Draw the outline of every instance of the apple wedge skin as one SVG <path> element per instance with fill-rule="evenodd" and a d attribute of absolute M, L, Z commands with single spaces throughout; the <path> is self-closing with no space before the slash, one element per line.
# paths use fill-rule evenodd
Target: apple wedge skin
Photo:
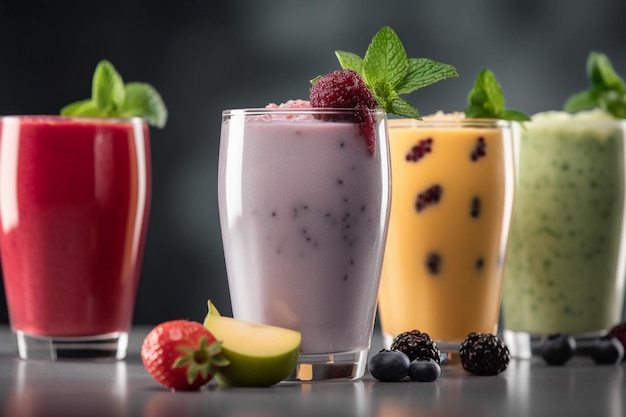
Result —
<path fill-rule="evenodd" d="M 229 364 L 219 370 L 215 377 L 220 385 L 235 387 L 265 387 L 273 385 L 289 377 L 296 369 L 301 343 L 301 333 L 293 330 L 263 324 L 247 322 L 228 317 L 223 317 L 209 299 L 208 303 L 208 313 L 204 321 L 204 325 L 218 340 L 222 341 L 222 355 L 229 360 Z"/>
<path fill-rule="evenodd" d="M 291 375 L 296 368 L 299 349 L 296 349 L 275 357 L 254 357 L 240 354 L 226 348 L 222 348 L 222 355 L 231 361 L 228 366 L 221 368 L 215 377 L 217 381 L 220 385 L 231 387 L 267 387 L 275 384 L 285 379 Z"/>

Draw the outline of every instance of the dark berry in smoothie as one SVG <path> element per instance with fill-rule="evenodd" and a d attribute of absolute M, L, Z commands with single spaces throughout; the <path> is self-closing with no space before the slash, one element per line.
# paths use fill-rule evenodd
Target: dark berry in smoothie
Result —
<path fill-rule="evenodd" d="M 420 212 L 429 206 L 438 203 L 442 197 L 443 189 L 440 184 L 436 184 L 431 186 L 422 192 L 418 194 L 416 205 L 416 209 L 418 213 Z"/>
<path fill-rule="evenodd" d="M 475 162 L 486 155 L 486 143 L 484 138 L 483 137 L 479 137 L 476 142 L 474 149 L 471 151 L 470 156 L 471 161 Z"/>
<path fill-rule="evenodd" d="M 417 162 L 428 154 L 432 152 L 432 147 L 433 139 L 431 138 L 421 140 L 409 150 L 406 155 L 406 162 Z"/>
<path fill-rule="evenodd" d="M 473 218 L 478 218 L 480 215 L 481 205 L 481 201 L 479 197 L 478 196 L 474 196 L 471 201 L 470 206 L 470 216 Z"/>
<path fill-rule="evenodd" d="M 425 264 L 428 271 L 431 275 L 438 275 L 440 271 L 441 267 L 441 256 L 437 253 L 429 253 L 427 256 Z"/>

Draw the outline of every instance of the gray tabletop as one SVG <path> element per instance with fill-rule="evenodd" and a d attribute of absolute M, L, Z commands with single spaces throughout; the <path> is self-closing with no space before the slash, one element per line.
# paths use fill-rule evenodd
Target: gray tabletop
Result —
<path fill-rule="evenodd" d="M 286 383 L 267 388 L 222 388 L 212 383 L 198 392 L 171 392 L 157 385 L 144 370 L 139 355 L 139 347 L 149 328 L 139 327 L 132 330 L 129 356 L 126 361 L 97 363 L 81 362 L 57 362 L 21 361 L 16 356 L 14 338 L 7 327 L 0 327 L 0 411 L 7 416 L 86 416 L 90 417 L 109 416 L 219 416 L 242 417 L 303 416 L 382 416 L 386 417 L 425 416 L 626 416 L 626 385 L 624 379 L 624 365 L 595 365 L 590 359 L 579 357 L 562 367 L 549 367 L 540 360 L 513 361 L 504 373 L 493 377 L 479 377 L 468 374 L 459 366 L 445 366 L 440 379 L 432 383 L 403 382 L 385 383 L 377 381 L 368 375 L 361 380 L 323 383 Z M 376 333 L 372 343 L 372 352 L 381 349 L 381 338 Z"/>

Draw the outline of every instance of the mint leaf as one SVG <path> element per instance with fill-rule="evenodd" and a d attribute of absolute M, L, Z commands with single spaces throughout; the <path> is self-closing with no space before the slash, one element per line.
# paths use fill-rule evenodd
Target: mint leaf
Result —
<path fill-rule="evenodd" d="M 374 94 L 378 105 L 387 112 L 401 116 L 420 119 L 418 109 L 398 96 L 402 94 L 407 94 L 416 90 L 444 79 L 459 76 L 454 67 L 424 58 L 408 58 L 404 46 L 395 32 L 387 25 L 377 32 L 370 43 L 363 59 L 354 53 L 342 51 L 335 51 L 337 57 L 342 68 L 356 70 Z"/>
<path fill-rule="evenodd" d="M 531 120 L 528 116 L 518 111 L 507 111 L 505 107 L 505 100 L 500 86 L 494 74 L 489 69 L 483 69 L 477 76 L 473 87 L 468 96 L 468 105 L 465 111 L 466 118 L 479 118 L 525 121 Z"/>
<path fill-rule="evenodd" d="M 408 68 L 408 59 L 404 48 L 400 40 L 394 31 L 388 27 L 383 27 L 374 37 L 367 50 L 364 58 L 363 67 L 364 80 L 373 85 L 380 83 L 386 82 L 394 87 L 401 82 L 404 78 Z"/>
<path fill-rule="evenodd" d="M 416 119 L 420 119 L 420 115 L 418 111 L 414 106 L 403 99 L 399 97 L 395 97 L 391 102 L 389 106 L 389 112 L 394 114 L 401 115 L 407 117 Z"/>
<path fill-rule="evenodd" d="M 441 63 L 425 58 L 412 58 L 407 62 L 409 63 L 408 70 L 404 78 L 396 87 L 397 94 L 407 94 L 441 80 L 449 78 L 458 77 L 458 73 L 454 67 L 450 65 Z"/>
<path fill-rule="evenodd" d="M 496 117 L 505 111 L 504 98 L 500 86 L 492 72 L 485 69 L 480 72 L 476 79 L 472 90 L 469 96 L 469 103 L 475 107 L 484 109 L 484 117 Z"/>
<path fill-rule="evenodd" d="M 96 102 L 99 109 L 104 109 L 108 112 L 115 114 L 117 109 L 123 104 L 125 92 L 123 79 L 113 66 L 109 61 L 103 60 L 98 63 L 93 76 L 92 87 L 92 100 Z"/>
<path fill-rule="evenodd" d="M 390 83 L 384 82 L 380 82 L 374 86 L 373 91 L 377 101 L 377 105 L 389 111 L 392 103 L 398 96 L 393 87 Z"/>
<path fill-rule="evenodd" d="M 96 102 L 90 99 L 79 101 L 69 104 L 62 108 L 61 113 L 63 115 L 85 116 L 86 117 L 99 115 L 99 109 Z"/>
<path fill-rule="evenodd" d="M 522 122 L 531 120 L 529 116 L 521 112 L 512 110 L 508 110 L 510 111 L 505 111 L 499 118 L 499 119 L 506 120 Z"/>
<path fill-rule="evenodd" d="M 310 84 L 312 85 L 316 83 L 319 79 L 323 77 L 322 75 L 319 75 L 310 80 Z"/>
<path fill-rule="evenodd" d="M 161 97 L 154 87 L 146 83 L 133 82 L 125 84 L 121 76 L 110 62 L 102 59 L 97 65 L 92 78 L 92 98 L 73 102 L 63 107 L 60 112 L 63 116 L 120 117 L 140 117 L 146 119 L 147 123 L 161 129 L 165 126 L 168 115 L 167 109 Z"/>
<path fill-rule="evenodd" d="M 342 68 L 345 69 L 350 69 L 356 71 L 363 79 L 363 59 L 359 56 L 353 53 L 337 50 L 339 51 L 335 51 L 336 56 L 339 61 Z"/>
<path fill-rule="evenodd" d="M 614 70 L 610 61 L 606 55 L 596 52 L 591 52 L 587 62 L 587 72 L 592 85 L 600 87 L 606 91 L 613 90 L 625 92 L 624 82 Z"/>
<path fill-rule="evenodd" d="M 603 109 L 617 118 L 626 119 L 626 85 L 623 80 L 615 71 L 608 57 L 601 53 L 592 51 L 588 57 L 586 67 L 587 75 L 591 85 L 587 90 L 576 93 L 570 96 L 564 104 L 563 109 L 571 113 L 583 110 L 597 108 Z"/>
<path fill-rule="evenodd" d="M 614 117 L 622 119 L 626 119 L 626 100 L 624 94 L 620 94 L 615 92 L 609 92 L 604 94 L 601 100 L 601 107 L 614 116 Z"/>
<path fill-rule="evenodd" d="M 161 97 L 154 87 L 146 83 L 131 82 L 126 84 L 125 89 L 125 99 L 120 109 L 120 116 L 125 117 L 142 117 L 146 118 L 149 124 L 162 129 L 166 124 L 168 113 L 164 103 Z"/>
<path fill-rule="evenodd" d="M 590 91 L 581 91 L 570 96 L 566 102 L 564 106 L 564 110 L 568 112 L 575 112 L 584 109 L 588 109 L 593 108 L 598 106 L 598 99 L 597 94 L 594 94 Z"/>

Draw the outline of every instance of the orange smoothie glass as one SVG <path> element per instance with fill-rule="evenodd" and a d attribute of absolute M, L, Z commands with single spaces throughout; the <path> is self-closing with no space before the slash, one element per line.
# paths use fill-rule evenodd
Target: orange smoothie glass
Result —
<path fill-rule="evenodd" d="M 460 114 L 424 117 L 422 121 L 410 119 L 389 119 L 389 135 L 393 185 L 390 218 L 379 295 L 379 316 L 386 349 L 398 334 L 415 329 L 429 334 L 441 351 L 443 360 L 453 360 L 461 343 L 470 332 L 496 333 L 500 310 L 503 266 L 510 224 L 515 184 L 514 177 L 513 139 L 516 125 L 503 120 L 466 119 Z"/>

